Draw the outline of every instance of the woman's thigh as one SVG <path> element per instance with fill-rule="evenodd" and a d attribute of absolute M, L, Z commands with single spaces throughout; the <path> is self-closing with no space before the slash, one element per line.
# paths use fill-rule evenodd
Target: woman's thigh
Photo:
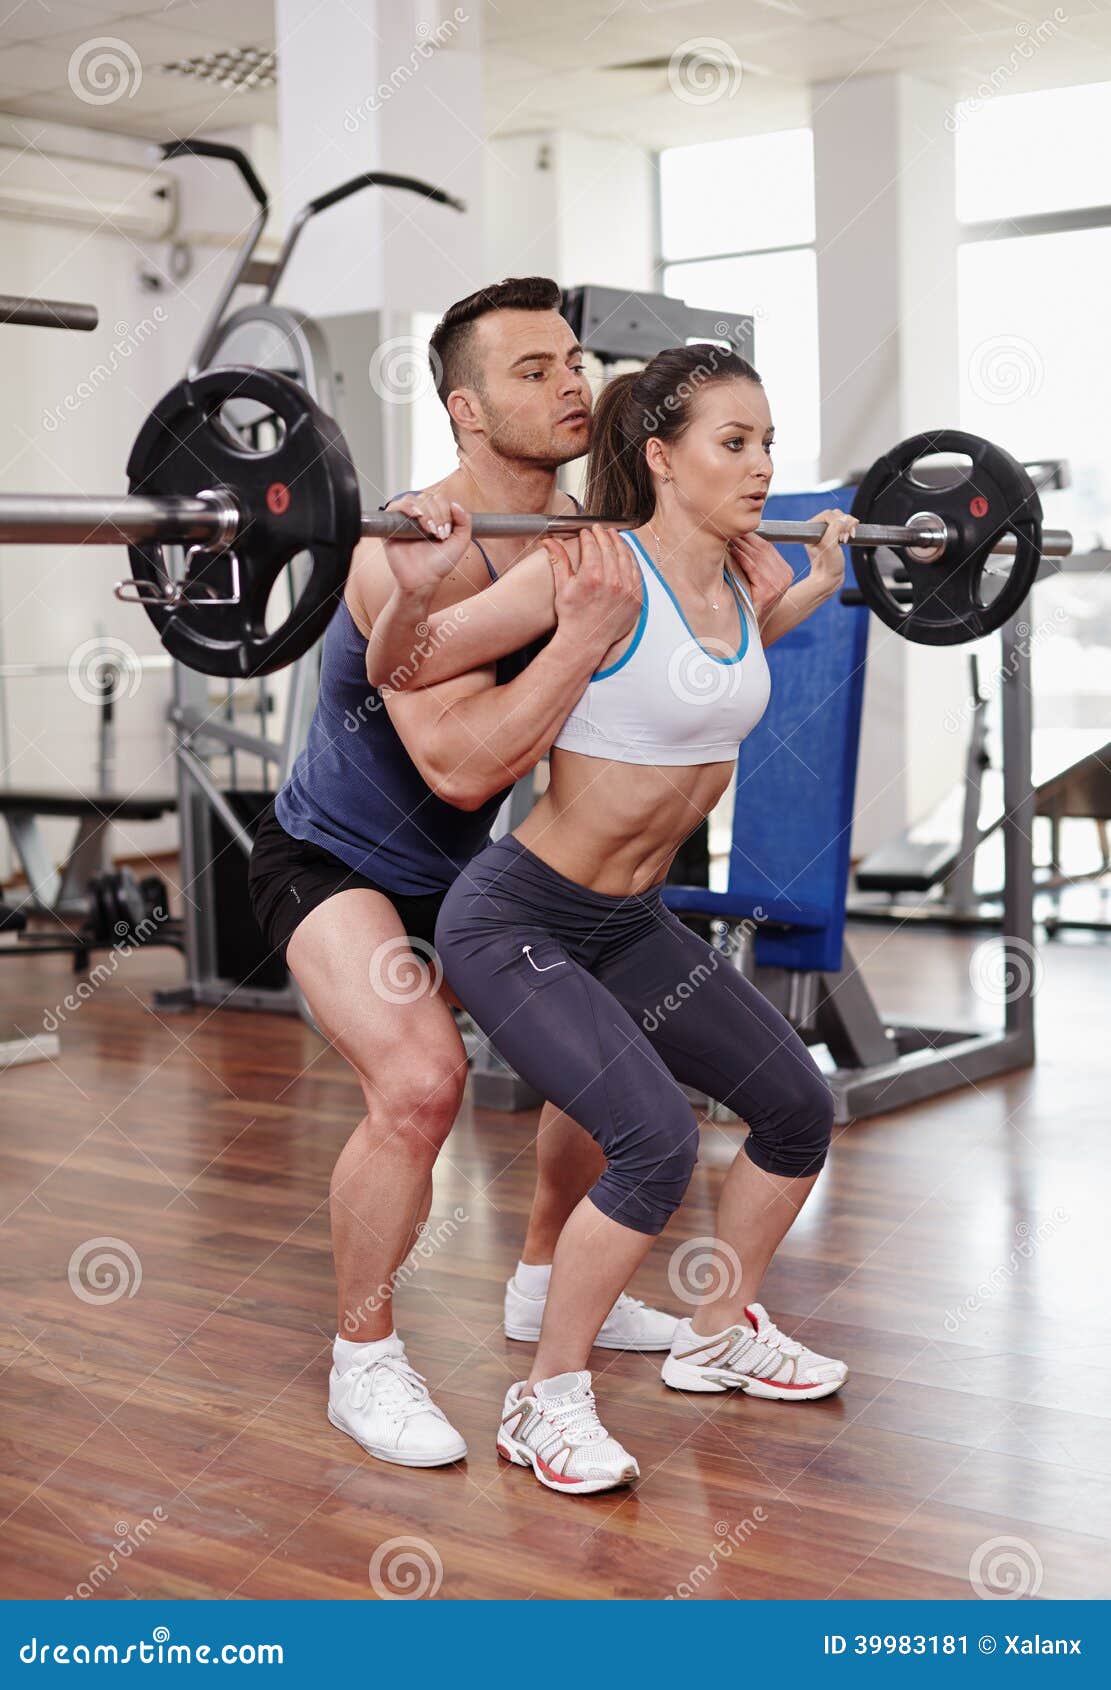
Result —
<path fill-rule="evenodd" d="M 499 1052 L 530 1085 L 589 1131 L 609 1157 L 620 1143 L 636 1137 L 661 1109 L 661 1098 L 683 1097 L 671 1074 L 640 1029 L 610 991 L 578 962 L 565 944 L 544 931 L 540 919 L 523 928 L 511 922 L 498 929 L 488 918 L 469 927 L 464 915 L 438 925 L 436 940 L 447 983 Z"/>
<path fill-rule="evenodd" d="M 782 1114 L 785 1107 L 829 1091 L 809 1050 L 784 1016 L 717 950 L 689 930 L 673 913 L 662 908 L 639 942 L 595 973 L 624 1007 L 676 1079 L 733 1109 L 752 1125 Z"/>

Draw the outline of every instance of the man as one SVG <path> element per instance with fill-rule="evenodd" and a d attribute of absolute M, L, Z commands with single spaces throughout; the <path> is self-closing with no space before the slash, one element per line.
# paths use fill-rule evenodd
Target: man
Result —
<path fill-rule="evenodd" d="M 364 540 L 357 549 L 341 603 L 325 637 L 319 698 L 304 751 L 257 833 L 251 864 L 251 897 L 263 933 L 283 953 L 320 1026 L 359 1077 L 367 1112 L 340 1154 L 331 1180 L 330 1211 L 340 1313 L 328 1403 L 330 1420 L 380 1459 L 407 1465 L 436 1465 L 461 1459 L 467 1448 L 409 1364 L 392 1321 L 392 1282 L 430 1208 L 432 1167 L 459 1109 L 466 1077 L 466 1054 L 438 980 L 411 952 L 432 961 L 435 918 L 448 887 L 481 847 L 506 791 L 545 754 L 606 648 L 631 625 L 636 608 L 621 581 L 565 574 L 558 596 L 560 626 L 547 642 L 448 683 L 415 692 L 377 691 L 367 680 L 366 648 L 373 624 L 396 587 L 381 542 Z M 477 509 L 550 514 L 573 509 L 556 484 L 557 469 L 587 450 L 591 399 L 580 348 L 560 311 L 557 284 L 533 277 L 491 286 L 451 307 L 431 339 L 432 363 L 458 446 L 459 468 L 423 493 L 403 495 L 391 507 L 419 517 L 438 551 L 442 579 L 428 608 L 442 611 L 482 590 L 532 548 L 522 539 L 472 542 L 466 513 Z M 576 1121 L 545 1104 L 537 1136 L 537 1185 L 521 1262 L 506 1289 L 505 1321 L 510 1337 L 538 1337 L 554 1247 L 562 1225 L 601 1171 L 600 1151 Z M 677 1320 L 622 1296 L 598 1338 L 607 1347 L 667 1350 Z"/>

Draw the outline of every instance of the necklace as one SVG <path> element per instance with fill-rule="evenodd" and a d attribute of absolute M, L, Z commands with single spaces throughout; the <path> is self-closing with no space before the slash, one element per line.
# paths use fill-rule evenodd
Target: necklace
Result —
<path fill-rule="evenodd" d="M 662 556 L 663 552 L 663 548 L 658 536 L 650 523 L 646 525 L 656 545 L 658 553 Z M 722 590 L 723 592 L 726 578 L 726 565 L 723 558 L 722 573 Z M 711 609 L 716 612 L 721 608 L 718 600 L 711 600 Z"/>

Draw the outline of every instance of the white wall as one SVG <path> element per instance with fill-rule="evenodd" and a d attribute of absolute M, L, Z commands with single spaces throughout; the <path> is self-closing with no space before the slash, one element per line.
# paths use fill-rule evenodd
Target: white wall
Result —
<path fill-rule="evenodd" d="M 565 287 L 588 283 L 640 291 L 652 289 L 655 252 L 653 157 L 646 149 L 618 140 L 568 131 L 555 131 L 493 139 L 485 151 L 484 269 L 493 278 L 526 274 L 548 274 Z"/>

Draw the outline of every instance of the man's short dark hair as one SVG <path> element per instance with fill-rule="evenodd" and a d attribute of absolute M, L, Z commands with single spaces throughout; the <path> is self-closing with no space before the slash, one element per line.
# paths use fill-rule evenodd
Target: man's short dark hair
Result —
<path fill-rule="evenodd" d="M 498 310 L 550 311 L 560 309 L 562 292 L 558 284 L 550 278 L 536 276 L 523 278 L 510 278 L 480 289 L 449 307 L 431 336 L 429 346 L 430 363 L 438 394 L 444 404 L 454 388 L 469 387 L 482 391 L 481 371 L 474 355 L 474 325 L 481 317 Z"/>

